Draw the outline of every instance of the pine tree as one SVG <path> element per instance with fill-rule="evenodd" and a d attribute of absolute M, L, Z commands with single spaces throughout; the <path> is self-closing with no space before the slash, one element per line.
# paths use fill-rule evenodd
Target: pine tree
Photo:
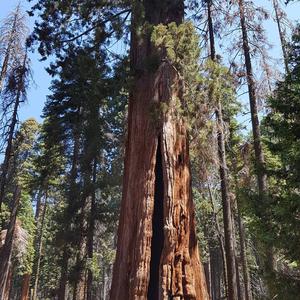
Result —
<path fill-rule="evenodd" d="M 278 82 L 273 96 L 269 98 L 270 111 L 264 121 L 264 132 L 267 138 L 268 149 L 271 151 L 268 163 L 268 170 L 271 180 L 271 188 L 273 201 L 270 210 L 265 209 L 265 214 L 272 219 L 272 228 L 273 240 L 275 245 L 285 257 L 278 264 L 276 272 L 276 276 L 272 286 L 274 290 L 278 293 L 279 297 L 287 297 L 287 299 L 294 299 L 299 292 L 299 282 L 295 277 L 297 268 L 299 261 L 299 252 L 297 246 L 299 239 L 298 231 L 299 223 L 297 216 L 299 212 L 299 195 L 297 191 L 299 187 L 299 161 L 300 157 L 299 153 L 299 123 L 297 119 L 299 115 L 299 91 L 300 67 L 299 55 L 300 43 L 299 27 L 294 31 L 292 43 L 289 46 L 290 55 L 288 59 L 288 66 L 290 71 L 283 80 Z M 297 263 L 292 264 L 288 264 L 286 260 Z"/>

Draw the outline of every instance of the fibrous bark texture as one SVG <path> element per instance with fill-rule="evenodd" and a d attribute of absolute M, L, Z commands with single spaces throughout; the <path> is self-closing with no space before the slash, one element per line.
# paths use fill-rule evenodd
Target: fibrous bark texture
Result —
<path fill-rule="evenodd" d="M 29 273 L 27 273 L 23 275 L 22 284 L 22 286 L 20 300 L 28 300 L 29 298 L 30 279 L 30 277 L 31 277 Z"/>
<path fill-rule="evenodd" d="M 166 61 L 161 61 L 156 71 L 148 70 L 145 63 L 147 58 L 156 51 L 155 47 L 151 44 L 149 35 L 136 35 L 133 29 L 131 49 L 131 59 L 132 69 L 135 73 L 135 78 L 129 101 L 128 134 L 125 157 L 125 167 L 121 213 L 118 234 L 118 249 L 114 269 L 111 293 L 111 299 L 195 299 L 200 300 L 208 298 L 203 270 L 200 262 L 194 224 L 194 209 L 191 194 L 191 182 L 189 166 L 189 157 L 186 128 L 183 119 L 176 115 L 176 99 L 182 100 L 181 83 L 177 71 Z M 155 25 L 160 23 L 181 22 L 183 14 L 183 1 L 149 1 L 144 1 L 145 21 Z M 160 102 L 168 105 L 168 111 L 163 113 L 157 118 L 153 117 L 153 107 L 159 107 Z M 133 27 L 137 28 L 135 23 L 137 16 L 133 11 Z"/>

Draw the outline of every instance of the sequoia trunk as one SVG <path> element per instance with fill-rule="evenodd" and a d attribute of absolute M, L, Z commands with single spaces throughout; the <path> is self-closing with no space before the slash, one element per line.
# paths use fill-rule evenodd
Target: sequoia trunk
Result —
<path fill-rule="evenodd" d="M 131 68 L 134 73 L 134 84 L 132 88 L 129 102 L 128 125 L 128 133 L 125 157 L 125 167 L 121 213 L 118 234 L 118 249 L 114 269 L 111 293 L 111 300 L 122 299 L 208 299 L 204 275 L 199 257 L 194 222 L 194 209 L 191 194 L 191 182 L 189 164 L 189 157 L 186 128 L 183 120 L 175 115 L 174 103 L 176 98 L 183 100 L 180 90 L 180 79 L 175 69 L 166 61 L 160 61 L 159 65 L 155 71 L 147 69 L 147 61 L 157 50 L 151 42 L 147 24 L 156 25 L 160 23 L 167 24 L 171 22 L 182 23 L 184 11 L 183 1 L 156 1 L 145 0 L 142 5 L 138 6 L 139 11 L 133 11 L 132 22 L 131 57 Z M 155 106 L 159 107 L 159 103 L 166 103 L 169 108 L 168 112 L 158 121 L 154 119 L 151 112 Z M 143 27 L 144 33 L 135 32 Z"/>
<path fill-rule="evenodd" d="M 29 273 L 27 273 L 23 275 L 22 284 L 22 286 L 20 300 L 28 300 L 29 298 L 30 279 L 31 277 Z"/>

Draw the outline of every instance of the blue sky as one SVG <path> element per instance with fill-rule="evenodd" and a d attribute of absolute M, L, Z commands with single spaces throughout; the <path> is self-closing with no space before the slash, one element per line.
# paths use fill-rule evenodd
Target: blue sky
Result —
<path fill-rule="evenodd" d="M 28 92 L 28 102 L 22 106 L 19 116 L 20 120 L 25 120 L 33 116 L 36 120 L 41 121 L 41 116 L 44 103 L 49 92 L 49 87 L 51 79 L 45 70 L 50 61 L 42 62 L 39 61 L 39 54 L 37 52 L 30 54 L 33 78 L 34 83 Z M 281 56 L 281 51 L 278 44 L 279 40 L 277 29 L 274 23 L 269 20 L 266 24 L 269 40 L 274 46 L 272 51 L 272 55 L 277 58 Z M 0 21 L 18 4 L 19 0 L 0 0 Z M 289 18 L 292 20 L 300 20 L 300 2 L 295 1 L 289 4 L 285 9 Z M 26 11 L 35 1 L 28 3 L 27 0 L 20 0 L 20 3 Z M 263 5 L 267 8 L 270 8 L 270 1 L 266 0 L 255 0 L 255 3 Z M 34 20 L 33 18 L 28 18 L 28 23 L 31 30 L 33 28 Z"/>

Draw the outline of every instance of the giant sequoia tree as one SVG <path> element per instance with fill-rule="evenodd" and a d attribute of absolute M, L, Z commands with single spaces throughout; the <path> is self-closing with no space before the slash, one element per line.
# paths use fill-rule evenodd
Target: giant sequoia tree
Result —
<path fill-rule="evenodd" d="M 199 257 L 194 222 L 194 210 L 191 195 L 191 184 L 187 132 L 184 120 L 175 112 L 184 101 L 183 80 L 178 71 L 167 58 L 167 46 L 158 47 L 151 43 L 151 30 L 159 24 L 169 24 L 173 22 L 179 25 L 183 22 L 184 8 L 184 1 L 147 1 L 136 2 L 132 14 L 131 67 L 134 79 L 129 101 L 128 134 L 126 147 L 122 205 L 118 236 L 118 248 L 113 277 L 111 293 L 111 299 L 208 299 L 205 282 Z M 153 116 L 153 111 L 160 116 Z"/>
<path fill-rule="evenodd" d="M 193 299 L 232 300 L 251 299 L 251 290 L 255 299 L 268 299 L 262 281 L 266 274 L 263 265 L 273 246 L 279 260 L 269 288 L 275 299 L 296 299 L 299 292 L 299 229 L 299 201 L 298 84 L 299 33 L 291 50 L 282 38 L 289 70 L 270 100 L 271 109 L 261 129 L 258 115 L 259 101 L 265 96 L 264 89 L 272 90 L 272 75 L 266 63 L 268 56 L 262 21 L 268 18 L 268 12 L 249 0 L 224 1 L 168 0 L 71 0 L 65 1 L 29 0 L 33 5 L 29 14 L 36 17 L 34 29 L 25 46 L 22 14 L 13 13 L 1 29 L 0 40 L 0 80 L 3 140 L 0 145 L 6 149 L 0 169 L 0 200 L 2 207 L 0 222 L 4 229 L 0 241 L 0 292 L 5 299 L 66 299 L 82 300 L 99 299 Z M 43 60 L 52 57 L 48 72 L 54 78 L 45 104 L 43 126 L 20 149 L 17 114 L 26 94 L 28 69 L 27 48 L 36 44 Z M 235 100 L 239 90 L 245 91 L 242 83 L 248 83 L 254 144 L 246 142 L 234 117 L 240 110 Z M 20 252 L 15 241 L 20 228 L 28 233 L 28 245 Z M 279 32 L 284 32 L 281 12 L 277 9 L 276 14 Z M 197 242 L 201 248 L 208 288 L 204 280 Z M 258 81 L 260 63 L 263 68 L 266 86 Z M 235 228 L 238 223 L 240 239 L 235 239 Z M 201 42 L 195 28 L 199 28 L 204 37 Z M 200 223 L 195 233 L 194 214 Z M 191 22 L 184 21 L 185 9 L 191 9 L 186 14 Z M 209 41 L 209 53 L 201 46 Z M 221 65 L 230 61 L 230 70 Z M 121 205 L 120 223 L 116 223 Z M 33 207 L 36 212 L 34 223 Z M 224 41 L 230 35 L 230 42 Z M 194 209 L 192 193 L 196 204 Z"/>

